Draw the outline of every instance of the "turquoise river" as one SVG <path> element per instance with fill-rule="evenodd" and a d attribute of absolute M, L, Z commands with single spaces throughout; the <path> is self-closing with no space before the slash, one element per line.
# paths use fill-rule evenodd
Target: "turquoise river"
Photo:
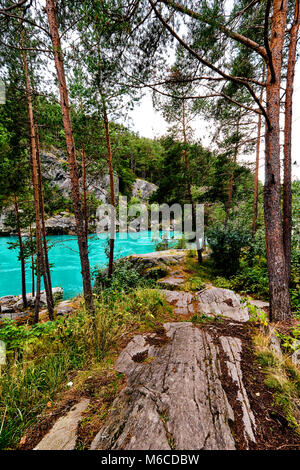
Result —
<path fill-rule="evenodd" d="M 64 298 L 67 299 L 75 296 L 82 292 L 82 283 L 80 269 L 80 263 L 76 236 L 61 235 L 47 237 L 52 246 L 49 252 L 49 258 L 52 265 L 52 283 L 53 287 L 62 287 L 64 291 Z M 20 263 L 18 260 L 18 250 L 9 249 L 8 242 L 17 241 L 16 237 L 0 237 L 0 296 L 21 294 L 21 276 Z M 133 254 L 142 254 L 154 251 L 156 242 L 152 239 L 151 232 L 138 232 L 140 233 L 116 235 L 115 248 L 115 258 L 119 258 L 125 256 Z M 89 248 L 91 271 L 96 267 L 104 267 L 107 263 L 107 258 L 105 252 L 105 246 L 107 238 L 105 234 L 89 236 Z M 28 261 L 26 272 L 26 284 L 27 292 L 31 293 L 31 263 Z"/>

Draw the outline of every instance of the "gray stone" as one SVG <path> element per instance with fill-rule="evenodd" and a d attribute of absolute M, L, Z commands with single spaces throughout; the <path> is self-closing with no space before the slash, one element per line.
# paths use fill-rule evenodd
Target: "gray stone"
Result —
<path fill-rule="evenodd" d="M 252 300 L 248 300 L 248 302 L 249 304 L 261 309 L 268 308 L 269 306 L 269 302 L 267 302 L 255 299 L 250 299 Z"/>
<path fill-rule="evenodd" d="M 77 431 L 78 425 L 82 417 L 82 413 L 86 410 L 89 404 L 89 399 L 83 399 L 78 403 L 64 416 L 58 419 L 52 428 L 44 437 L 40 442 L 33 450 L 74 450 L 75 448 L 77 436 Z"/>
<path fill-rule="evenodd" d="M 241 345 L 233 338 L 223 338 L 224 346 L 231 351 L 227 366 L 232 377 L 236 382 L 239 392 L 236 399 L 244 398 L 246 401 L 243 415 L 236 415 L 229 403 L 222 381 L 228 376 L 222 376 L 219 358 L 223 351 L 221 344 L 215 342 L 207 331 L 198 329 L 188 322 L 164 324 L 168 341 L 160 345 L 153 342 L 153 336 L 135 336 L 121 353 L 116 363 L 116 369 L 127 375 L 127 387 L 123 389 L 112 405 L 104 425 L 93 441 L 91 449 L 104 450 L 234 450 L 236 447 L 230 424 L 238 419 L 242 427 L 246 444 L 255 439 L 255 423 L 248 406 L 249 402 L 243 385 L 240 365 L 241 355 Z M 148 361 L 140 361 L 144 356 Z"/>
<path fill-rule="evenodd" d="M 240 297 L 232 291 L 227 289 L 223 289 L 215 287 L 211 287 L 199 292 L 196 294 L 197 302 L 197 308 L 200 312 L 204 314 L 221 315 L 232 319 L 237 321 L 244 322 L 249 321 L 249 316 L 248 309 L 240 303 Z"/>
<path fill-rule="evenodd" d="M 281 342 L 279 338 L 276 334 L 276 330 L 272 327 L 269 327 L 270 343 L 270 349 L 279 356 L 282 357 L 282 355 Z"/>
<path fill-rule="evenodd" d="M 17 312 L 23 309 L 23 299 L 21 295 L 17 296 L 7 296 L 0 298 L 1 313 L 8 313 Z M 63 296 L 63 289 L 60 287 L 53 287 L 52 290 L 54 300 L 60 300 Z M 32 297 L 32 294 L 27 294 L 26 296 L 27 300 L 27 304 L 28 308 L 33 308 L 35 304 L 35 297 Z M 46 293 L 42 289 L 40 299 L 40 307 L 44 307 L 47 303 L 46 298 Z"/>
<path fill-rule="evenodd" d="M 54 287 L 56 288 L 52 288 L 52 293 L 54 300 L 55 302 L 63 297 L 63 289 L 60 287 Z M 40 305 L 43 306 L 47 304 L 46 293 L 47 292 L 43 291 L 41 292 L 40 301 Z"/>
<path fill-rule="evenodd" d="M 67 300 L 59 303 L 56 307 L 56 314 L 59 315 L 64 315 L 72 313 L 74 310 L 75 309 L 71 306 L 71 302 Z"/>
<path fill-rule="evenodd" d="M 18 296 L 11 295 L 7 295 L 0 298 L 0 305 L 5 305 L 9 304 L 14 303 L 18 300 Z"/>
<path fill-rule="evenodd" d="M 23 317 L 28 315 L 23 313 L 18 312 L 16 313 L 0 313 L 0 321 L 7 319 L 10 320 L 15 320 Z"/>
<path fill-rule="evenodd" d="M 294 343 L 294 346 L 297 348 L 294 353 L 293 353 L 291 358 L 293 363 L 294 364 L 298 366 L 300 365 L 300 340 L 296 340 Z"/>
<path fill-rule="evenodd" d="M 138 198 L 143 201 L 144 201 L 148 200 L 153 193 L 158 189 L 158 186 L 154 184 L 141 179 L 136 179 L 136 180 L 133 185 L 132 190 L 132 196 Z"/>
<path fill-rule="evenodd" d="M 74 215 L 69 214 L 65 212 L 56 215 L 46 220 L 46 223 L 45 223 L 48 235 L 49 234 L 75 234 L 76 230 L 76 224 Z"/>
<path fill-rule="evenodd" d="M 65 155 L 56 151 L 55 153 L 43 152 L 41 154 L 42 169 L 44 177 L 49 180 L 51 186 L 53 187 L 57 186 L 62 193 L 66 198 L 70 196 L 71 187 L 67 161 Z M 99 174 L 93 175 L 87 173 L 87 188 L 89 192 L 93 192 L 96 198 L 101 202 L 109 202 L 109 189 L 110 183 L 108 174 L 100 175 Z M 119 191 L 119 181 L 117 176 L 114 177 L 115 189 L 115 195 L 117 198 Z"/>
<path fill-rule="evenodd" d="M 174 313 L 181 315 L 188 315 L 195 312 L 194 308 L 193 301 L 196 297 L 194 295 L 188 292 L 178 291 L 166 290 L 162 290 L 163 294 L 166 299 L 174 308 Z"/>

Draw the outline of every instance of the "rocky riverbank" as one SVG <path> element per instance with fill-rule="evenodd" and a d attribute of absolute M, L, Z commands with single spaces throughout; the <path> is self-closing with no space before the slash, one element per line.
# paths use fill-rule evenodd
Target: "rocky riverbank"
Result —
<path fill-rule="evenodd" d="M 34 308 L 36 299 L 32 294 L 26 294 L 27 302 L 27 307 L 24 311 L 23 300 L 22 295 L 9 295 L 0 297 L 0 321 L 6 318 L 11 319 L 15 319 L 23 315 L 28 315 L 28 311 L 32 310 Z M 60 287 L 56 287 L 52 289 L 54 301 L 60 301 L 63 297 L 63 289 Z M 40 308 L 44 308 L 47 304 L 46 297 L 46 292 L 42 289 L 40 299 Z"/>

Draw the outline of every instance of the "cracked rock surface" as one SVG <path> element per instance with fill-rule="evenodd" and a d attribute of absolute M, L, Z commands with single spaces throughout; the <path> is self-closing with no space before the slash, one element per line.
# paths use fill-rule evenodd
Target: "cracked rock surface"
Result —
<path fill-rule="evenodd" d="M 66 415 L 59 418 L 54 425 L 50 431 L 49 431 L 35 448 L 34 450 L 74 450 L 75 448 L 77 436 L 77 428 L 80 421 L 82 417 L 82 413 L 86 410 L 89 404 L 89 399 L 83 399 L 74 406 Z"/>
<path fill-rule="evenodd" d="M 126 387 L 115 400 L 107 417 L 106 422 L 93 441 L 91 449 L 161 450 L 168 449 L 191 450 L 234 450 L 236 446 L 232 430 L 232 423 L 239 420 L 239 428 L 243 430 L 245 442 L 255 441 L 255 419 L 251 412 L 246 391 L 243 385 L 241 366 L 241 345 L 238 339 L 224 336 L 216 340 L 205 329 L 198 329 L 188 322 L 165 323 L 166 336 L 159 338 L 152 335 L 136 335 L 121 353 L 116 364 L 117 370 L 126 374 L 128 382 Z M 240 401 L 243 412 L 236 415 L 230 404 L 224 388 L 224 380 L 232 380 L 236 389 L 236 399 Z M 220 354 L 223 358 L 223 369 L 225 363 L 226 373 L 222 372 Z"/>
<path fill-rule="evenodd" d="M 164 290 L 162 291 L 166 299 L 174 308 L 174 313 L 181 315 L 188 315 L 192 313 L 197 313 L 215 316 L 219 315 L 241 322 L 245 322 L 249 320 L 248 308 L 241 304 L 239 296 L 230 290 L 214 287 L 210 287 L 193 294 L 189 292 Z"/>

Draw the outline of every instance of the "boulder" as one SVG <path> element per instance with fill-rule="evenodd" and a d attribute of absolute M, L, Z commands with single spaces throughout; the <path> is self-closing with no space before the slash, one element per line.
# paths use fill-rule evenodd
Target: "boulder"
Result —
<path fill-rule="evenodd" d="M 183 250 L 168 250 L 164 251 L 159 251 L 145 254 L 141 254 L 133 255 L 125 258 L 131 262 L 134 267 L 138 268 L 142 275 L 146 278 L 156 279 L 162 278 L 166 276 L 170 273 L 172 267 L 177 265 L 181 263 L 186 256 L 186 252 Z"/>
<path fill-rule="evenodd" d="M 170 274 L 170 275 L 163 279 L 161 279 L 157 281 L 160 286 L 164 289 L 167 289 L 174 290 L 178 288 L 180 289 L 185 282 L 185 280 L 183 276 L 178 275 L 174 274 L 175 275 Z"/>
<path fill-rule="evenodd" d="M 270 343 L 270 349 L 276 354 L 281 357 L 282 357 L 282 355 L 281 342 L 279 338 L 276 334 L 276 330 L 272 327 L 269 327 Z"/>
<path fill-rule="evenodd" d="M 249 320 L 249 313 L 247 307 L 241 304 L 240 297 L 231 290 L 214 287 L 209 287 L 197 293 L 196 292 L 197 308 L 201 314 L 221 315 L 243 323 Z"/>
<path fill-rule="evenodd" d="M 71 187 L 67 160 L 65 154 L 59 151 L 55 151 L 55 153 L 45 152 L 41 152 L 41 157 L 42 169 L 44 177 L 49 180 L 51 187 L 58 187 L 61 193 L 66 197 L 70 197 Z M 87 187 L 90 193 L 92 191 L 97 199 L 102 202 L 109 202 L 110 193 L 109 192 L 110 183 L 108 174 L 100 175 L 93 175 L 87 174 Z M 115 189 L 115 195 L 118 196 L 119 190 L 119 180 L 117 176 L 114 177 Z"/>
<path fill-rule="evenodd" d="M 21 295 L 17 296 L 11 296 L 7 296 L 0 298 L 1 314 L 10 314 L 17 313 L 19 316 L 19 312 L 23 309 L 23 300 Z M 54 287 L 52 291 L 55 302 L 63 297 L 63 289 L 60 287 Z M 26 296 L 27 300 L 28 308 L 33 308 L 35 304 L 35 297 L 32 297 L 32 294 L 27 294 Z M 42 289 L 40 299 L 40 307 L 45 307 L 47 303 L 46 298 L 46 293 Z"/>
<path fill-rule="evenodd" d="M 158 186 L 154 184 L 141 179 L 136 179 L 136 180 L 133 185 L 132 190 L 132 196 L 137 198 L 141 200 L 142 201 L 147 201 L 150 197 L 158 188 Z"/>
<path fill-rule="evenodd" d="M 61 316 L 69 314 L 73 312 L 74 310 L 74 309 L 71 304 L 72 302 L 67 300 L 59 303 L 56 307 L 56 314 L 59 316 Z"/>
<path fill-rule="evenodd" d="M 46 229 L 48 234 L 71 234 L 71 235 L 76 233 L 76 227 L 75 216 L 70 214 L 66 212 L 62 212 L 46 220 Z"/>
<path fill-rule="evenodd" d="M 188 315 L 195 312 L 194 304 L 193 304 L 195 297 L 194 295 L 188 292 L 178 291 L 166 290 L 162 290 L 163 294 L 166 299 L 174 308 L 174 313 L 181 315 Z"/>
<path fill-rule="evenodd" d="M 294 353 L 293 353 L 291 358 L 293 363 L 298 366 L 300 366 L 300 340 L 296 340 L 294 343 L 294 346 L 297 348 Z"/>

